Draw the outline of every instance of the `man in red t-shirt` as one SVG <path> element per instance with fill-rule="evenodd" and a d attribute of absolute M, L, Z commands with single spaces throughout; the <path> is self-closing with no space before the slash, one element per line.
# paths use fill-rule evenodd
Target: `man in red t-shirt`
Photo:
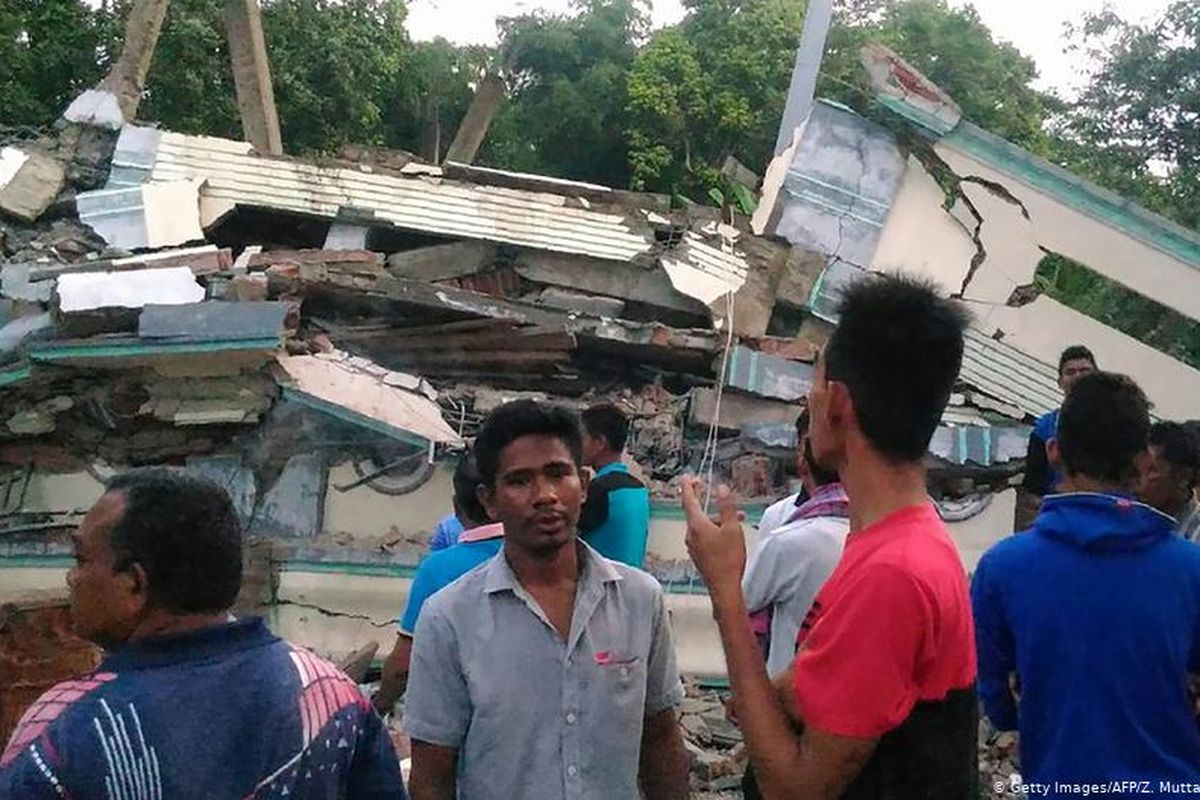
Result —
<path fill-rule="evenodd" d="M 799 651 L 791 669 L 772 686 L 749 627 L 740 582 L 745 560 L 744 538 L 731 495 L 723 486 L 718 490 L 719 522 L 710 520 L 701 508 L 696 480 L 684 481 L 683 499 L 688 518 L 688 547 L 709 588 L 749 755 L 762 795 L 771 798 L 918 798 L 954 800 L 977 796 L 977 712 L 974 636 L 966 576 L 955 547 L 927 497 L 923 458 L 960 369 L 967 316 L 958 304 L 939 298 L 930 286 L 906 277 L 881 275 L 865 278 L 844 292 L 839 322 L 818 364 L 809 400 L 811 445 L 817 462 L 839 472 L 850 501 L 851 529 L 841 561 L 818 596 L 799 634 Z"/>

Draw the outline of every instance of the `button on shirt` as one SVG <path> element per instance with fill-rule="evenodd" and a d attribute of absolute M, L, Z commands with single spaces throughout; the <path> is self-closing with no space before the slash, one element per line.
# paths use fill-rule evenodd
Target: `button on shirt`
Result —
<path fill-rule="evenodd" d="M 458 748 L 458 799 L 529 798 L 539 800 L 639 800 L 638 769 L 644 719 L 678 705 L 683 697 L 661 587 L 647 573 L 607 560 L 581 542 L 580 572 L 569 638 L 564 642 L 535 601 L 517 581 L 503 553 L 428 600 L 416 629 L 405 717 L 406 732 L 417 741 Z"/>

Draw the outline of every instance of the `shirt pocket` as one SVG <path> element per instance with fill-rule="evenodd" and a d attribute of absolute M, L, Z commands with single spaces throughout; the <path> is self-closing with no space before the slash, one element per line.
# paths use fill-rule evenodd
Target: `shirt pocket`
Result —
<path fill-rule="evenodd" d="M 641 708 L 644 704 L 647 678 L 647 666 L 645 660 L 639 656 L 615 651 L 606 651 L 595 654 L 595 672 L 598 685 L 606 702 L 621 709 Z"/>

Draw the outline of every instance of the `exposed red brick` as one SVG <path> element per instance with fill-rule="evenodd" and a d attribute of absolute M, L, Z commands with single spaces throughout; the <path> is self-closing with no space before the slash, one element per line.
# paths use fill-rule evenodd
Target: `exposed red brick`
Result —
<path fill-rule="evenodd" d="M 68 602 L 60 596 L 31 595 L 28 600 L 0 606 L 0 741 L 7 741 L 24 711 L 45 691 L 55 684 L 91 671 L 100 661 L 100 650 L 96 647 L 72 634 Z"/>

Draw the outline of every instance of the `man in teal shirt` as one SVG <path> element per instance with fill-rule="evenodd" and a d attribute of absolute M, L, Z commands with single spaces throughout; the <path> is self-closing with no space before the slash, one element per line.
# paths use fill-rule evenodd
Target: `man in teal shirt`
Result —
<path fill-rule="evenodd" d="M 630 474 L 622 459 L 629 431 L 629 420 L 616 406 L 606 404 L 591 407 L 582 413 L 584 454 L 585 462 L 596 472 L 590 484 L 579 524 L 579 531 L 582 538 L 605 557 L 641 569 L 645 558 L 649 527 L 649 493 L 645 485 Z"/>

